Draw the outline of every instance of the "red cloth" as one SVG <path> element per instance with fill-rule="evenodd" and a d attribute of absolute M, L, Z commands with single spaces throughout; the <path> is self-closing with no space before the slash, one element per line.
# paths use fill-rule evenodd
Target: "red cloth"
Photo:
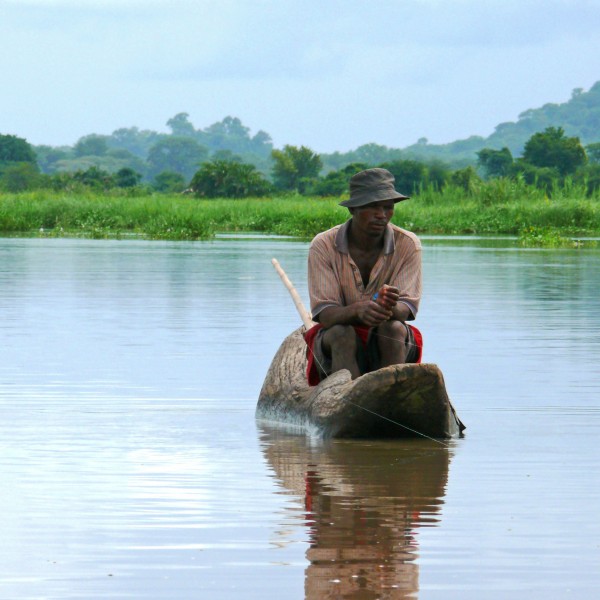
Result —
<path fill-rule="evenodd" d="M 320 324 L 316 324 L 302 335 L 307 345 L 307 369 L 306 374 L 309 385 L 314 386 L 321 382 L 319 375 L 316 362 L 314 358 L 313 346 L 317 333 L 324 327 Z M 421 332 L 415 326 L 404 323 L 411 329 L 418 352 L 416 363 L 420 363 L 422 359 L 423 338 Z M 357 335 L 366 349 L 370 328 L 365 326 L 353 326 Z"/>
<path fill-rule="evenodd" d="M 412 325 L 407 324 L 410 328 L 413 334 L 416 347 L 418 352 L 417 357 L 415 364 L 421 363 L 422 359 L 423 343 L 423 339 L 422 334 L 419 329 Z"/>

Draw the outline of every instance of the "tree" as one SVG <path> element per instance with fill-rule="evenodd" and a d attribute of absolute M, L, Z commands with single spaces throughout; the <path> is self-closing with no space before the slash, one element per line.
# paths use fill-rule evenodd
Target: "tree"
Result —
<path fill-rule="evenodd" d="M 36 154 L 32 147 L 25 139 L 12 135 L 4 135 L 0 134 L 0 169 L 5 166 L 11 163 L 19 163 L 23 162 L 27 163 L 36 164 Z"/>
<path fill-rule="evenodd" d="M 192 178 L 191 186 L 197 196 L 211 198 L 221 197 L 230 198 L 239 198 L 253 196 L 263 196 L 269 193 L 271 189 L 269 182 L 259 173 L 253 165 L 232 161 L 215 160 L 215 161 L 205 162 Z"/>
<path fill-rule="evenodd" d="M 104 156 L 108 150 L 108 145 L 106 140 L 106 136 L 102 136 L 95 134 L 90 134 L 79 139 L 73 148 L 75 155 L 79 157 L 86 156 Z"/>
<path fill-rule="evenodd" d="M 272 139 L 270 135 L 262 130 L 259 130 L 251 139 L 250 151 L 260 156 L 265 157 L 269 157 L 273 147 Z"/>
<path fill-rule="evenodd" d="M 566 137 L 563 128 L 548 127 L 542 132 L 535 134 L 526 142 L 523 155 L 523 161 L 531 165 L 542 168 L 555 168 L 562 176 L 573 173 L 587 162 L 587 157 L 584 149 L 578 137 Z"/>
<path fill-rule="evenodd" d="M 105 156 L 86 156 L 57 160 L 52 166 L 52 173 L 63 172 L 70 173 L 74 173 L 78 171 L 85 172 L 91 167 L 95 167 L 111 174 L 115 174 L 120 170 L 126 168 L 131 169 L 135 172 L 145 174 L 147 166 L 144 161 L 122 149 L 110 149 Z"/>
<path fill-rule="evenodd" d="M 5 167 L 0 177 L 0 188 L 12 193 L 16 193 L 38 188 L 42 186 L 44 181 L 44 176 L 40 175 L 37 166 L 29 162 L 14 162 Z"/>
<path fill-rule="evenodd" d="M 186 187 L 186 180 L 182 174 L 171 171 L 164 171 L 156 175 L 152 184 L 155 190 L 165 193 L 178 193 L 183 191 Z"/>
<path fill-rule="evenodd" d="M 48 174 L 56 172 L 58 168 L 57 166 L 57 162 L 68 158 L 70 153 L 66 150 L 61 148 L 57 148 L 45 145 L 34 146 L 34 150 L 37 158 L 37 162 L 41 171 Z"/>
<path fill-rule="evenodd" d="M 166 170 L 180 173 L 189 181 L 199 167 L 201 163 L 207 159 L 209 153 L 207 148 L 202 146 L 192 139 L 183 137 L 172 136 L 164 139 L 155 144 L 150 150 L 147 159 L 150 175 L 156 175 Z"/>
<path fill-rule="evenodd" d="M 495 178 L 496 177 L 506 177 L 509 175 L 513 162 L 513 158 L 512 154 L 508 148 L 505 147 L 500 150 L 494 150 L 489 148 L 485 148 L 477 152 L 478 160 L 478 165 L 484 170 L 487 177 Z"/>
<path fill-rule="evenodd" d="M 311 179 L 317 178 L 322 166 L 320 156 L 305 146 L 298 147 L 286 145 L 283 150 L 273 150 L 271 154 L 274 161 L 273 174 L 274 181 L 277 187 L 286 190 L 296 190 L 302 193 Z"/>
<path fill-rule="evenodd" d="M 358 173 L 369 168 L 369 164 L 362 162 L 352 162 L 341 169 L 341 172 L 345 174 L 349 180 L 352 176 Z"/>
<path fill-rule="evenodd" d="M 194 137 L 196 133 L 195 128 L 189 120 L 189 114 L 185 112 L 177 114 L 166 122 L 167 125 L 171 130 L 173 136 L 184 137 Z"/>
<path fill-rule="evenodd" d="M 320 196 L 339 196 L 348 191 L 349 185 L 349 181 L 353 175 L 369 167 L 364 163 L 351 163 L 340 170 L 328 172 L 325 177 L 321 177 L 313 182 L 308 189 L 308 193 Z"/>
<path fill-rule="evenodd" d="M 111 148 L 107 151 L 106 155 L 119 160 L 128 160 L 128 161 L 132 160 L 136 161 L 140 159 L 128 150 L 124 148 Z"/>
<path fill-rule="evenodd" d="M 110 173 L 95 166 L 91 166 L 86 171 L 77 171 L 71 175 L 72 180 L 74 181 L 95 189 L 110 189 L 114 184 L 114 180 Z"/>
<path fill-rule="evenodd" d="M 239 152 L 240 151 L 245 152 L 248 148 L 250 139 L 249 132 L 249 128 L 244 126 L 239 118 L 228 116 L 221 121 L 213 124 L 204 130 L 209 137 L 209 141 L 210 147 L 216 150 L 221 149 L 228 149 Z"/>
<path fill-rule="evenodd" d="M 141 174 L 128 167 L 124 167 L 117 171 L 114 177 L 114 180 L 117 187 L 126 188 L 134 187 L 140 183 L 142 176 Z"/>
<path fill-rule="evenodd" d="M 587 192 L 590 196 L 600 190 L 600 163 L 592 163 L 580 168 L 577 172 L 574 177 L 575 182 L 586 186 Z"/>
<path fill-rule="evenodd" d="M 555 183 L 560 180 L 560 173 L 556 167 L 538 167 L 526 162 L 522 159 L 515 162 L 511 171 L 511 175 L 522 177 L 525 182 L 545 191 L 546 193 L 550 193 Z"/>
<path fill-rule="evenodd" d="M 470 193 L 476 188 L 477 183 L 481 181 L 475 169 L 471 166 L 458 170 L 452 173 L 450 180 L 452 184 L 462 188 L 466 192 Z"/>
<path fill-rule="evenodd" d="M 353 161 L 357 161 L 373 165 L 392 160 L 400 157 L 391 155 L 391 149 L 386 146 L 373 143 L 368 143 L 360 146 L 354 151 L 351 153 Z"/>
<path fill-rule="evenodd" d="M 137 157 L 145 160 L 151 147 L 156 143 L 168 136 L 149 130 L 144 130 L 140 131 L 136 126 L 129 128 L 121 128 L 116 130 L 107 138 L 107 142 L 110 148 L 117 149 L 126 149 Z"/>
<path fill-rule="evenodd" d="M 98 167 L 99 166 L 111 172 L 117 172 L 121 169 L 126 168 L 130 169 L 135 172 L 140 174 L 143 178 L 147 168 L 146 162 L 129 151 L 123 148 L 110 148 L 105 156 L 103 161 L 99 161 Z"/>
<path fill-rule="evenodd" d="M 348 184 L 349 178 L 343 171 L 339 170 L 340 171 L 331 171 L 323 177 L 316 179 L 309 187 L 307 191 L 311 195 L 315 195 L 324 197 L 329 196 L 339 196 L 348 190 Z"/>
<path fill-rule="evenodd" d="M 240 162 L 244 162 L 242 157 L 233 153 L 231 150 L 223 149 L 222 150 L 218 150 L 214 152 L 211 156 L 211 161 L 217 161 Z"/>
<path fill-rule="evenodd" d="M 413 160 L 398 160 L 380 165 L 389 171 L 394 175 L 395 181 L 395 187 L 403 193 L 411 194 L 418 190 L 420 186 L 427 184 L 427 168 L 423 163 Z"/>
<path fill-rule="evenodd" d="M 272 142 L 270 136 L 263 131 L 259 131 L 255 136 L 251 137 L 249 128 L 243 125 L 239 118 L 228 116 L 221 121 L 213 124 L 202 131 L 202 142 L 214 151 L 224 150 L 228 150 L 236 154 L 241 155 L 247 160 L 252 155 L 261 157 L 262 159 L 269 157 L 272 149 Z"/>
<path fill-rule="evenodd" d="M 449 180 L 451 176 L 450 168 L 444 163 L 440 161 L 433 161 L 428 164 L 428 183 L 438 190 L 441 190 Z"/>
<path fill-rule="evenodd" d="M 600 142 L 590 144 L 585 147 L 589 162 L 593 164 L 600 164 Z"/>

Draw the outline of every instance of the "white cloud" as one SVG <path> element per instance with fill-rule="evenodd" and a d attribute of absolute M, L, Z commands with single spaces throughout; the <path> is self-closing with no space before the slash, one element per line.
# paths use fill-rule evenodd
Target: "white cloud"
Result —
<path fill-rule="evenodd" d="M 362 0 L 199 0 L 195 1 L 135 0 L 23 0 L 0 2 L 0 68 L 5 75 L 0 100 L 0 132 L 16 133 L 37 143 L 70 143 L 90 132 L 109 133 L 122 125 L 163 130 L 166 119 L 181 111 L 189 112 L 196 126 L 203 127 L 228 115 L 239 116 L 252 130 L 265 129 L 278 144 L 301 143 L 322 151 L 349 149 L 367 141 L 403 146 L 425 135 L 433 141 L 449 141 L 475 133 L 488 135 L 499 121 L 514 120 L 521 111 L 551 101 L 566 101 L 573 87 L 588 87 L 600 78 L 600 55 L 596 39 L 600 3 L 580 0 L 454 1 L 414 0 L 370 2 Z"/>

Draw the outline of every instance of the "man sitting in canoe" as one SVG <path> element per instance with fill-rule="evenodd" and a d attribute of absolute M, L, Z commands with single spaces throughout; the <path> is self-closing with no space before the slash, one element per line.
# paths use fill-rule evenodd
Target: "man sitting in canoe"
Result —
<path fill-rule="evenodd" d="M 409 198 L 395 190 L 393 175 L 385 169 L 373 168 L 357 173 L 350 181 L 350 198 L 339 205 L 349 208 L 351 217 L 347 222 L 317 235 L 310 245 L 308 261 L 308 280 L 312 319 L 318 323 L 305 334 L 308 350 L 308 381 L 312 386 L 337 370 L 348 369 L 353 379 L 365 373 L 388 365 L 420 361 L 422 344 L 420 332 L 406 322 L 415 319 L 419 306 L 422 285 L 421 270 L 421 244 L 416 235 L 390 223 L 396 203 Z"/>

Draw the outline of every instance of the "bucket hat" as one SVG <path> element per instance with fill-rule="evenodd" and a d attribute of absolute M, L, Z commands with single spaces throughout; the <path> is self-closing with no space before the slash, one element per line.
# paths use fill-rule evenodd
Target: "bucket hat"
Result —
<path fill-rule="evenodd" d="M 392 173 L 385 169 L 381 168 L 372 168 L 359 172 L 350 179 L 350 199 L 338 203 L 342 206 L 352 208 L 363 206 L 370 203 L 391 200 L 395 202 L 406 200 L 410 197 L 396 191 L 394 184 L 395 179 Z"/>

